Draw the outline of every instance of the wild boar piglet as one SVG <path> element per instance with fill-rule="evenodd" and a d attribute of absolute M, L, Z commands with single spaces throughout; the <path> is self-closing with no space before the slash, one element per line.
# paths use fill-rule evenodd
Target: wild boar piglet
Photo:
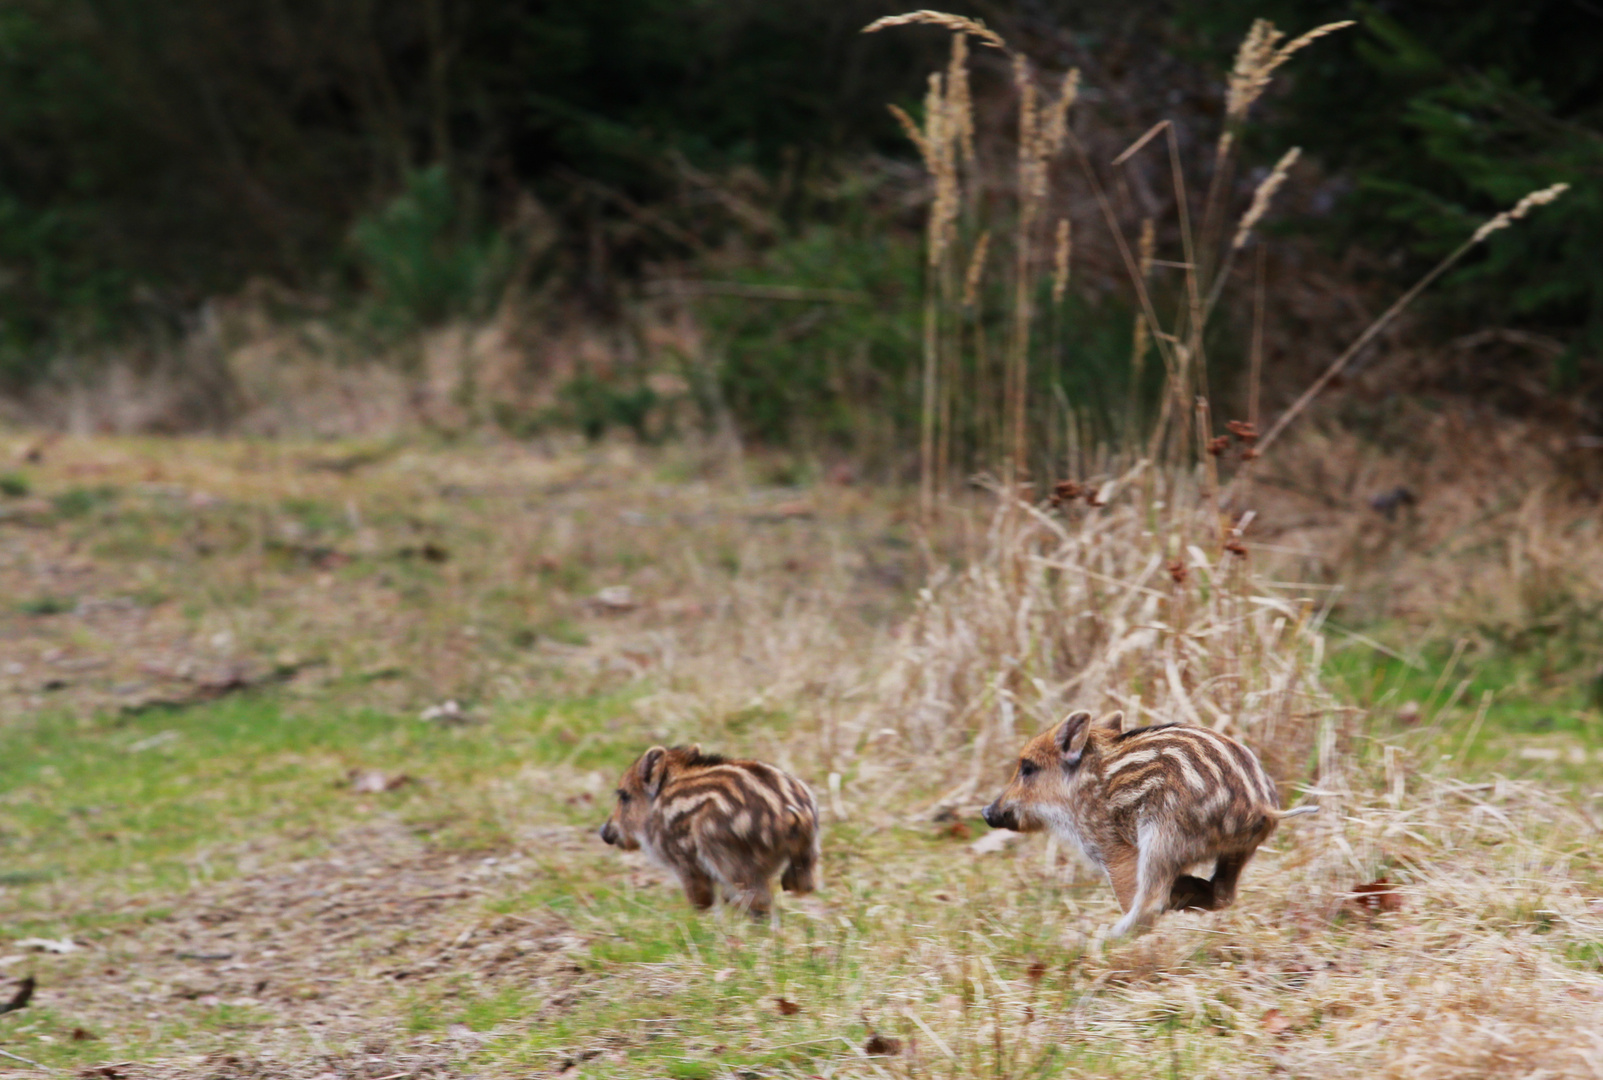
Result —
<path fill-rule="evenodd" d="M 767 914 L 772 902 L 771 879 L 779 873 L 784 890 L 802 895 L 814 890 L 820 855 L 820 834 L 816 802 L 807 784 L 774 766 L 753 760 L 734 760 L 701 752 L 700 747 L 656 747 L 647 750 L 624 774 L 616 793 L 616 806 L 599 833 L 604 842 L 630 851 L 644 849 L 651 858 L 676 874 L 690 902 L 698 909 L 710 908 L 717 896 L 756 915 Z"/>
<path fill-rule="evenodd" d="M 1026 745 L 1004 791 L 984 811 L 985 821 L 993 827 L 1025 832 L 1047 830 L 1078 845 L 1088 859 L 1108 875 L 1124 914 L 1112 931 L 1116 937 L 1148 923 L 1161 911 L 1189 908 L 1216 910 L 1232 904 L 1242 869 L 1283 818 L 1317 811 L 1312 805 L 1281 812 L 1275 786 L 1250 750 L 1235 740 L 1201 727 L 1169 723 L 1123 731 L 1123 714 L 1117 711 L 1093 722 L 1089 712 L 1079 710 Z M 1187 867 L 1213 862 L 1211 880 L 1185 874 Z"/>

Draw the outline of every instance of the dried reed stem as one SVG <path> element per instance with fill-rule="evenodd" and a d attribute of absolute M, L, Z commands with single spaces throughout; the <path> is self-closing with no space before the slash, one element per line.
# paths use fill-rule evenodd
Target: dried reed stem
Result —
<path fill-rule="evenodd" d="M 1259 441 L 1256 448 L 1261 455 L 1283 431 L 1344 368 L 1364 348 L 1422 292 L 1486 237 L 1525 216 L 1532 208 L 1553 202 L 1569 188 L 1568 184 L 1558 183 L 1526 195 L 1512 210 L 1498 214 L 1478 228 L 1472 236 L 1447 256 L 1400 297 L 1327 367 L 1326 371 L 1295 401 Z"/>

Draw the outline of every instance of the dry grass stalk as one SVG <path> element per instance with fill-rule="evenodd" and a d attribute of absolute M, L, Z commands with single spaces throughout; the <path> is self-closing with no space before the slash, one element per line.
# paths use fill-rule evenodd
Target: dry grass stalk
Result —
<path fill-rule="evenodd" d="M 1218 519 L 1204 493 L 1176 472 L 1151 474 L 1140 464 L 1115 481 L 1090 486 L 1089 497 L 1102 508 L 1054 518 L 1027 506 L 997 510 L 984 551 L 964 572 L 932 582 L 907 627 L 889 690 L 905 745 L 945 763 L 960 803 L 976 793 L 980 779 L 994 776 L 1021 736 L 1058 720 L 1069 708 L 1126 709 L 1134 723 L 1185 721 L 1232 733 L 1255 747 L 1280 781 L 1301 780 L 1332 702 L 1318 684 L 1324 641 L 1306 603 L 1270 590 L 1237 564 L 1240 556 L 1208 553 L 1183 541 L 1186 532 L 1218 536 Z M 1150 484 L 1166 508 L 1163 535 L 1148 532 L 1149 505 L 1138 481 Z M 1162 568 L 1176 557 L 1186 569 L 1185 584 L 1170 584 Z"/>
<path fill-rule="evenodd" d="M 1150 329 L 1145 315 L 1138 312 L 1134 317 L 1132 339 L 1131 372 L 1126 404 L 1128 428 L 1126 435 L 1127 445 L 1137 445 L 1139 427 L 1140 395 L 1144 377 L 1146 356 L 1150 346 Z M 1138 245 L 1138 278 L 1144 284 L 1149 279 L 1155 253 L 1155 221 L 1149 217 L 1143 220 Z"/>
<path fill-rule="evenodd" d="M 1033 235 L 1045 187 L 1044 167 L 1037 149 L 1038 131 L 1037 88 L 1027 59 L 1021 55 L 1013 56 L 1013 80 L 1018 99 L 1018 213 L 1015 242 L 1014 298 L 1012 330 L 1004 381 L 1005 482 L 1010 489 L 1021 478 L 1025 468 L 1028 349 L 1033 303 L 1031 264 L 1033 253 Z"/>
<path fill-rule="evenodd" d="M 1356 24 L 1352 19 L 1323 25 L 1307 32 L 1283 46 L 1279 44 L 1285 35 L 1267 20 L 1259 19 L 1254 22 L 1240 47 L 1230 76 L 1227 97 L 1227 126 L 1220 145 L 1221 154 L 1233 136 L 1235 126 L 1244 121 L 1249 110 L 1267 87 L 1273 72 L 1304 47 L 1321 37 Z"/>
<path fill-rule="evenodd" d="M 1471 243 L 1479 243 L 1495 232 L 1508 227 L 1513 221 L 1523 219 L 1533 207 L 1549 204 L 1566 192 L 1570 185 L 1562 182 L 1528 194 L 1521 199 L 1512 210 L 1500 213 L 1480 226 L 1473 235 Z"/>
<path fill-rule="evenodd" d="M 976 308 L 980 300 L 980 290 L 991 238 L 991 230 L 985 230 L 980 236 L 971 253 L 969 263 L 964 277 L 963 306 L 970 309 Z"/>
<path fill-rule="evenodd" d="M 862 32 L 870 33 L 889 28 L 910 25 L 933 25 L 947 29 L 957 34 L 973 36 L 987 45 L 1009 52 L 1004 40 L 981 21 L 943 12 L 921 10 L 900 15 L 883 17 L 865 27 Z"/>
<path fill-rule="evenodd" d="M 945 101 L 949 122 L 952 126 L 951 137 L 959 163 L 971 169 L 976 163 L 972 99 L 969 85 L 967 35 L 957 33 L 953 38 L 947 72 Z"/>
<path fill-rule="evenodd" d="M 1052 298 L 1054 305 L 1062 303 L 1069 281 L 1069 273 L 1072 244 L 1070 218 L 1064 217 L 1059 219 L 1056 231 L 1053 278 L 1052 283 Z"/>
<path fill-rule="evenodd" d="M 991 367 L 984 319 L 979 310 L 982 298 L 981 289 L 992 235 L 990 230 L 984 230 L 973 248 L 965 275 L 962 298 L 964 323 L 972 322 L 974 345 L 972 415 L 970 419 L 979 446 L 993 446 L 1000 429 L 992 406 L 994 390 L 991 381 Z"/>
<path fill-rule="evenodd" d="M 1236 251 L 1245 246 L 1254 228 L 1266 212 L 1275 194 L 1283 184 L 1290 169 L 1300 156 L 1300 148 L 1294 147 L 1285 154 L 1255 191 L 1251 205 L 1241 220 L 1231 246 Z"/>
<path fill-rule="evenodd" d="M 930 283 L 926 289 L 923 336 L 923 374 L 920 440 L 921 509 L 926 522 L 933 515 L 938 491 L 944 490 L 950 424 L 941 422 L 949 410 L 951 371 L 942 379 L 942 367 L 955 367 L 955 357 L 944 365 L 941 332 L 941 306 L 951 307 L 952 289 L 949 252 L 956 239 L 961 200 L 960 159 L 972 154 L 972 116 L 966 74 L 961 79 L 950 73 L 965 69 L 967 52 L 964 36 L 954 36 L 949 74 L 931 73 L 928 80 L 922 130 L 903 110 L 891 105 L 891 111 L 915 145 L 934 182 L 934 197 L 926 228 L 926 263 Z"/>
<path fill-rule="evenodd" d="M 1205 324 L 1211 315 L 1230 276 L 1236 253 L 1246 246 L 1254 228 L 1268 210 L 1274 196 L 1283 184 L 1291 168 L 1300 157 L 1300 148 L 1294 147 L 1284 155 L 1255 190 L 1252 202 L 1240 221 L 1231 243 L 1224 253 L 1219 269 L 1213 274 L 1211 288 L 1202 308 L 1201 321 Z"/>
<path fill-rule="evenodd" d="M 1350 21 L 1329 23 L 1311 30 L 1283 46 L 1279 44 L 1284 35 L 1266 20 L 1256 20 L 1239 48 L 1228 83 L 1226 117 L 1217 143 L 1214 173 L 1206 196 L 1202 230 L 1202 246 L 1211 259 L 1202 269 L 1201 277 L 1209 289 L 1210 301 L 1204 314 L 1206 319 L 1218 294 L 1224 273 L 1215 273 L 1213 269 L 1220 257 L 1228 259 L 1232 247 L 1221 253 L 1217 251 L 1227 197 L 1233 186 L 1238 135 L 1252 105 L 1267 87 L 1273 71 L 1303 48 L 1317 39 L 1354 24 Z"/>
<path fill-rule="evenodd" d="M 1014 85 L 1019 101 L 1018 138 L 1018 213 L 1015 242 L 1015 287 L 1011 344 L 1006 376 L 1006 424 L 1008 447 L 1004 472 L 1009 486 L 1020 481 L 1027 472 L 1029 352 L 1035 287 L 1034 258 L 1035 234 L 1047 194 L 1050 162 L 1060 153 L 1069 138 L 1067 115 L 1078 95 L 1079 70 L 1067 72 L 1056 97 L 1042 109 L 1033 72 L 1024 56 L 1014 55 Z M 1063 248 L 1065 283 L 1067 248 Z M 1063 244 L 1067 244 L 1067 232 L 1060 232 Z"/>
<path fill-rule="evenodd" d="M 1557 183 L 1545 188 L 1529 193 L 1510 210 L 1498 214 L 1478 228 L 1472 236 L 1446 257 L 1402 295 L 1333 361 L 1316 381 L 1284 412 L 1264 435 L 1257 446 L 1258 453 L 1263 453 L 1355 356 L 1371 343 L 1414 299 L 1486 237 L 1525 216 L 1532 208 L 1553 202 L 1568 189 L 1569 184 Z"/>

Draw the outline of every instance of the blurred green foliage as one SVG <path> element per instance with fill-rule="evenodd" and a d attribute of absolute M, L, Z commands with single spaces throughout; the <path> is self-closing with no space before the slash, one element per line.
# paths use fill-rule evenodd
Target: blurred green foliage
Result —
<path fill-rule="evenodd" d="M 930 29 L 861 36 L 869 20 L 907 7 L 884 0 L 619 0 L 607 5 L 515 0 L 305 0 L 269 5 L 238 0 L 14 0 L 0 7 L 0 388 L 16 389 L 58 364 L 132 332 L 181 330 L 201 302 L 263 275 L 347 304 L 398 333 L 484 308 L 507 283 L 534 284 L 512 223 L 536 204 L 555 235 L 537 272 L 600 315 L 618 315 L 619 284 L 670 262 L 740 282 L 863 293 L 865 302 L 716 298 L 706 304 L 720 352 L 714 368 L 688 370 L 692 397 L 763 437 L 838 439 L 870 417 L 902 428 L 914 401 L 919 267 L 904 207 L 870 222 L 843 214 L 822 192 L 870 155 L 912 156 L 883 105 L 917 106 L 926 72 L 941 66 L 946 36 Z M 1569 0 L 1443 4 L 1332 0 L 1044 1 L 956 7 L 983 16 L 1054 71 L 1075 62 L 1158 110 L 1180 109 L 1182 125 L 1211 133 L 1216 102 L 1162 96 L 1204 68 L 1216 86 L 1251 19 L 1268 16 L 1290 33 L 1345 16 L 1361 24 L 1298 55 L 1260 108 L 1265 146 L 1297 142 L 1320 160 L 1338 197 L 1322 228 L 1383 257 L 1356 261 L 1404 281 L 1525 191 L 1564 179 L 1574 186 L 1564 200 L 1496 236 L 1431 299 L 1445 333 L 1505 325 L 1542 332 L 1563 346 L 1519 361 L 1578 400 L 1596 399 L 1603 334 L 1603 54 L 1603 8 Z M 1040 401 L 1116 401 L 1128 342 L 1127 314 L 1107 306 L 1068 310 L 1042 341 Z M 640 426 L 646 398 L 627 381 L 570 388 L 566 410 L 583 426 Z M 705 260 L 735 245 L 751 254 L 742 271 Z"/>
<path fill-rule="evenodd" d="M 645 258 L 684 251 L 662 232 L 636 230 L 621 241 L 617 222 L 681 189 L 687 172 L 745 165 L 803 176 L 831 155 L 858 151 L 895 135 L 881 104 L 917 82 L 924 63 L 914 43 L 876 41 L 871 64 L 859 28 L 890 8 L 881 0 L 812 4 L 799 0 L 617 0 L 608 4 L 482 0 L 298 0 L 278 5 L 229 0 L 11 0 L 0 8 L 0 378 L 13 386 L 41 373 L 48 359 L 153 321 L 174 326 L 199 303 L 261 274 L 328 295 L 372 291 L 389 317 L 413 303 L 422 322 L 467 299 L 489 260 L 482 229 L 511 219 L 531 193 L 551 205 L 563 228 L 574 276 L 628 274 Z"/>
<path fill-rule="evenodd" d="M 1359 245 L 1391 258 L 1383 264 L 1398 282 L 1412 278 L 1468 237 L 1479 224 L 1531 191 L 1562 181 L 1572 185 L 1565 197 L 1513 228 L 1500 232 L 1426 299 L 1446 334 L 1510 325 L 1550 334 L 1565 345 L 1562 355 L 1522 358 L 1554 389 L 1573 391 L 1585 385 L 1596 399 L 1603 371 L 1603 262 L 1595 256 L 1603 242 L 1603 6 L 1569 0 L 1533 0 L 1527 4 L 1354 2 L 1350 0 L 1215 0 L 1183 13 L 1219 55 L 1255 15 L 1268 17 L 1292 33 L 1344 17 L 1360 24 L 1304 52 L 1288 70 L 1288 92 L 1268 103 L 1266 137 L 1307 147 L 1346 191 L 1322 227 L 1335 245 Z"/>
<path fill-rule="evenodd" d="M 441 164 L 408 174 L 402 192 L 376 212 L 359 218 L 351 231 L 351 245 L 370 288 L 369 312 L 380 330 L 405 331 L 439 322 L 449 316 L 484 307 L 512 269 L 508 234 L 478 226 L 463 208 L 450 176 Z"/>

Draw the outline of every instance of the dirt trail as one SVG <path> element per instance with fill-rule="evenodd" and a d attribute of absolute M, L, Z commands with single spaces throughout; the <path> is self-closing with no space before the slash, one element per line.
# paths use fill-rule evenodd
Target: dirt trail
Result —
<path fill-rule="evenodd" d="M 460 979 L 481 995 L 507 983 L 546 1002 L 531 1024 L 573 1002 L 589 978 L 575 958 L 589 943 L 564 920 L 545 909 L 500 915 L 485 911 L 486 899 L 515 896 L 539 878 L 540 870 L 526 856 L 452 853 L 431 849 L 399 824 L 374 822 L 341 834 L 324 855 L 253 870 L 233 880 L 166 897 L 143 897 L 96 912 L 115 921 L 104 936 L 84 935 L 77 953 L 29 959 L 40 985 L 32 1007 L 69 1009 L 90 1035 L 155 1036 L 182 1028 L 215 1028 L 214 1034 L 191 1033 L 187 1048 L 210 1051 L 179 1058 L 159 1056 L 113 1069 L 128 1077 L 311 1077 L 455 1076 L 482 1038 L 462 1025 L 424 1035 L 406 1032 L 406 1001 L 413 986 Z M 544 855 L 593 841 L 586 830 L 549 826 L 526 837 Z"/>

